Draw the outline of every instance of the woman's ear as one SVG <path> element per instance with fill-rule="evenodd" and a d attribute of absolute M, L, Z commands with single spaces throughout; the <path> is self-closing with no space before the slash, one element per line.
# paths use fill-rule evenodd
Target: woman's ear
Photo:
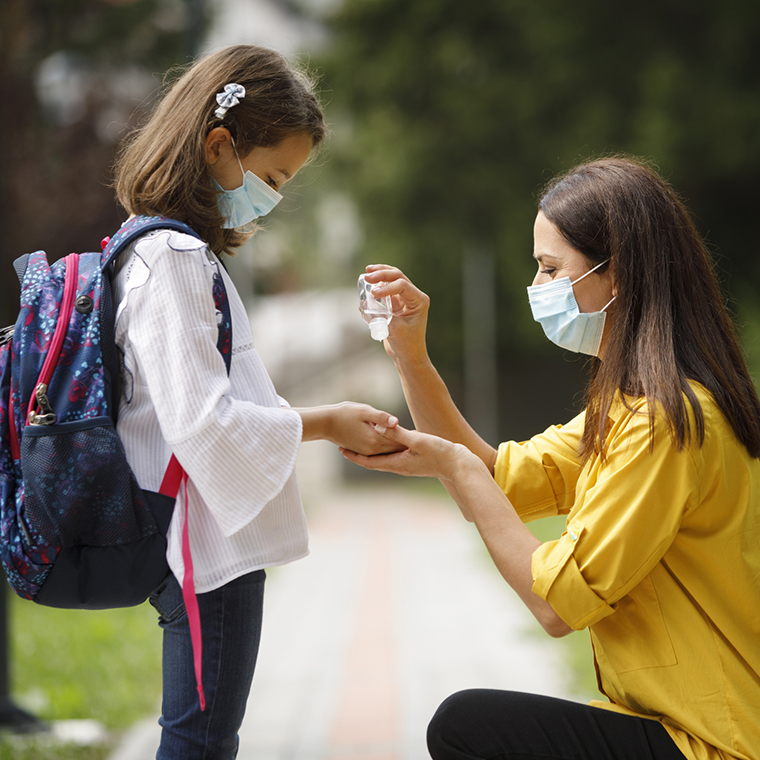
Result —
<path fill-rule="evenodd" d="M 618 293 L 617 285 L 615 275 L 614 269 L 611 265 L 608 271 L 609 271 L 611 290 L 613 297 L 617 297 Z"/>
<path fill-rule="evenodd" d="M 205 140 L 205 154 L 206 162 L 212 166 L 218 162 L 221 158 L 230 158 L 234 150 L 231 134 L 226 127 L 216 127 L 210 131 Z"/>

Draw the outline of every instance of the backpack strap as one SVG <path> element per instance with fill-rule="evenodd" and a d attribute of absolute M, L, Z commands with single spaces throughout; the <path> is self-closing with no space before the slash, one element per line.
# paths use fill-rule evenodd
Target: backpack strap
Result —
<path fill-rule="evenodd" d="M 126 247 L 139 237 L 149 231 L 157 229 L 173 229 L 190 235 L 202 241 L 201 237 L 193 229 L 183 222 L 166 217 L 141 215 L 132 218 L 125 222 L 116 234 L 111 238 L 106 240 L 102 256 L 101 267 L 104 271 Z"/>
<path fill-rule="evenodd" d="M 140 215 L 127 220 L 113 237 L 104 239 L 101 266 L 103 271 L 110 267 L 121 252 L 143 234 L 156 229 L 171 229 L 188 234 L 203 242 L 202 238 L 187 224 L 169 217 Z M 215 307 L 222 317 L 218 333 L 217 348 L 223 357 L 228 375 L 231 369 L 232 328 L 230 307 L 219 264 L 224 265 L 217 257 L 210 253 L 210 257 L 217 269 L 213 279 L 213 292 Z"/>
<path fill-rule="evenodd" d="M 181 542 L 181 548 L 184 567 L 183 577 L 181 581 L 181 589 L 189 626 L 193 656 L 193 663 L 197 689 L 201 711 L 205 711 L 206 702 L 202 679 L 202 629 L 198 602 L 194 584 L 194 567 L 189 536 L 189 521 L 187 488 L 188 476 L 178 461 L 176 456 L 172 454 L 160 488 L 159 492 L 174 499 L 178 497 L 181 487 L 184 492 L 184 519 Z"/>

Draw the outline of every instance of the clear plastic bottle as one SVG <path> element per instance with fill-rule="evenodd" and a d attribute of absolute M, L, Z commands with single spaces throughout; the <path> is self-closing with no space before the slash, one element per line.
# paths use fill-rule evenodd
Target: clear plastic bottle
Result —
<path fill-rule="evenodd" d="M 364 320 L 368 323 L 371 337 L 377 341 L 381 341 L 388 337 L 389 331 L 388 326 L 392 318 L 392 309 L 390 297 L 375 298 L 372 293 L 373 285 L 365 281 L 365 275 L 363 274 L 358 278 L 359 302 L 359 308 Z"/>

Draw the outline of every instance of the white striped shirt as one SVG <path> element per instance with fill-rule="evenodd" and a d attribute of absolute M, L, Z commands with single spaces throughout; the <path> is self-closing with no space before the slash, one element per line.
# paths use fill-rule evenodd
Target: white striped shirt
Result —
<path fill-rule="evenodd" d="M 173 452 L 188 475 L 189 529 L 197 593 L 207 592 L 253 570 L 288 562 L 308 554 L 307 527 L 294 470 L 303 431 L 300 414 L 283 406 L 254 346 L 247 313 L 231 280 L 221 266 L 232 316 L 232 363 L 228 378 L 223 358 L 216 347 L 218 332 L 212 286 L 217 264 L 207 247 L 194 238 L 176 231 L 160 230 L 146 234 L 121 255 L 113 284 L 116 312 L 116 341 L 124 356 L 121 401 L 117 429 L 140 487 L 157 492 Z M 184 494 L 181 490 L 169 530 L 167 559 L 177 579 L 183 579 L 181 536 L 184 519 Z"/>

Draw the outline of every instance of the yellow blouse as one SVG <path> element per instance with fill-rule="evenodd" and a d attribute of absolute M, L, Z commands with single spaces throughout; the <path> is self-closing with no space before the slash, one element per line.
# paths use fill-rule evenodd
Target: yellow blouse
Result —
<path fill-rule="evenodd" d="M 548 601 L 564 621 L 574 629 L 590 628 L 599 688 L 611 702 L 592 702 L 597 706 L 659 720 L 688 760 L 758 760 L 760 756 L 760 460 L 752 459 L 737 439 L 710 395 L 701 385 L 693 384 L 705 417 L 706 438 L 701 448 L 694 444 L 679 452 L 673 444 L 664 416 L 656 416 L 653 452 L 649 450 L 649 420 L 645 400 L 632 401 L 633 412 L 619 402 L 611 408 L 607 461 L 594 458 L 581 468 L 577 454 L 584 424 L 584 415 L 522 443 L 509 442 L 500 445 L 494 477 L 524 521 L 567 513 L 567 530 L 558 540 L 545 543 L 532 555 L 533 592 Z"/>

